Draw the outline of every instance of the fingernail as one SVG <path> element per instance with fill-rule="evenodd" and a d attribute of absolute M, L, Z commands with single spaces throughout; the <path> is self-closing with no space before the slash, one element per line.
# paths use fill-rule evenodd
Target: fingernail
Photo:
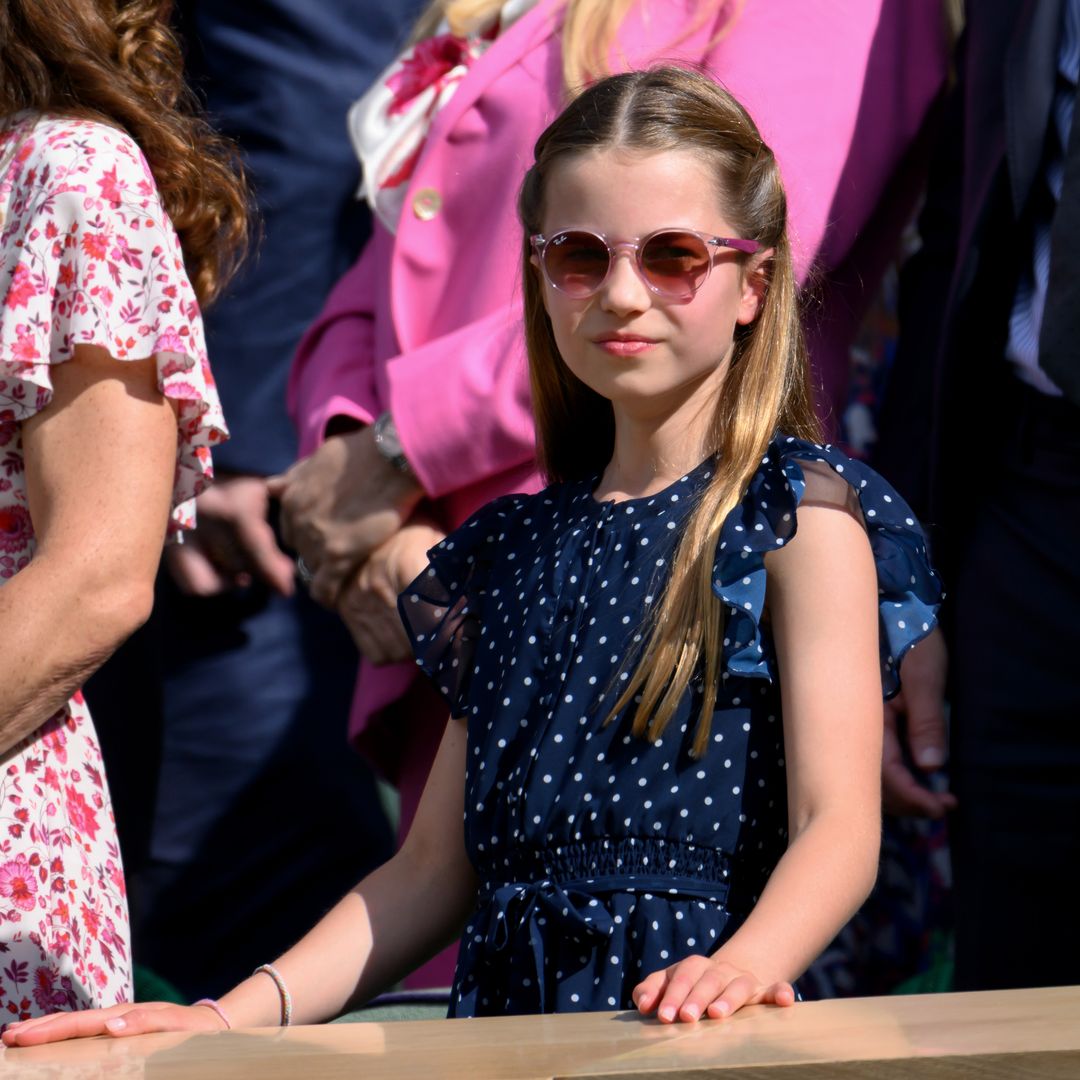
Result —
<path fill-rule="evenodd" d="M 725 1001 L 718 1001 L 714 1007 L 716 1016 L 719 1018 L 726 1016 L 730 1013 L 730 1005 Z"/>
<path fill-rule="evenodd" d="M 943 750 L 938 747 L 926 747 L 917 752 L 916 759 L 917 764 L 924 768 L 940 768 L 944 763 L 945 758 Z"/>
<path fill-rule="evenodd" d="M 116 1017 L 106 1022 L 105 1027 L 109 1030 L 115 1032 L 125 1030 L 127 1026 L 127 1022 L 121 1017 Z"/>
<path fill-rule="evenodd" d="M 687 1021 L 694 1022 L 699 1018 L 699 1010 L 697 1006 L 693 1005 L 688 1005 L 683 1008 L 683 1016 Z"/>
<path fill-rule="evenodd" d="M 674 1020 L 676 1013 L 674 1007 L 666 1006 L 659 1010 L 659 1016 L 662 1020 L 669 1021 Z"/>

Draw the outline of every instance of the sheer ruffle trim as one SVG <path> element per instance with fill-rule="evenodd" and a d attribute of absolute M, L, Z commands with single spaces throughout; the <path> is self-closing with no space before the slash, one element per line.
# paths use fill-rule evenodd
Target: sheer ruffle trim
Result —
<path fill-rule="evenodd" d="M 881 668 L 886 699 L 899 691 L 898 667 L 904 654 L 935 627 L 942 594 L 939 580 L 929 564 L 924 534 L 910 509 L 897 492 L 868 466 L 853 460 L 831 446 L 819 446 L 787 435 L 774 438 L 743 499 L 724 523 L 715 559 L 713 590 L 726 606 L 723 670 L 729 674 L 771 680 L 773 668 L 761 624 L 766 592 L 765 554 L 786 545 L 797 532 L 797 511 L 807 487 L 803 463 L 821 463 L 849 485 L 858 502 L 869 538 L 878 576 Z"/>
<path fill-rule="evenodd" d="M 469 709 L 469 681 L 473 666 L 473 658 L 483 636 L 482 615 L 486 598 L 499 595 L 499 588 L 489 586 L 491 571 L 499 546 L 506 541 L 507 528 L 525 496 L 513 495 L 499 498 L 480 509 L 454 533 L 428 552 L 429 566 L 399 597 L 398 607 L 419 667 L 431 678 L 450 705 L 452 716 L 465 716 Z"/>
<path fill-rule="evenodd" d="M 178 428 L 177 456 L 170 531 L 194 527 L 194 499 L 208 484 L 213 476 L 211 449 L 229 437 L 220 403 L 206 364 L 185 352 L 175 351 L 167 346 L 184 344 L 174 335 L 149 339 L 127 352 L 120 362 L 155 357 L 158 387 L 176 409 Z M 53 397 L 49 362 L 27 362 L 13 358 L 10 339 L 16 328 L 0 320 L 0 424 L 21 422 L 47 406 Z M 78 343 L 111 348 L 106 341 L 87 340 Z"/>
<path fill-rule="evenodd" d="M 45 192 L 31 188 L 14 207 L 22 212 L 22 240 L 6 246 L 0 326 L 0 425 L 22 422 L 48 405 L 52 398 L 51 364 L 69 361 L 78 345 L 100 346 L 120 362 L 156 358 L 158 387 L 176 408 L 179 432 L 172 529 L 193 526 L 193 499 L 212 478 L 211 447 L 227 439 L 227 429 L 205 352 L 200 311 L 184 269 L 179 243 L 150 184 L 141 178 L 140 159 L 123 157 L 119 148 L 98 148 L 99 165 L 114 164 L 105 174 L 119 186 L 113 199 L 100 199 L 72 185 Z"/>

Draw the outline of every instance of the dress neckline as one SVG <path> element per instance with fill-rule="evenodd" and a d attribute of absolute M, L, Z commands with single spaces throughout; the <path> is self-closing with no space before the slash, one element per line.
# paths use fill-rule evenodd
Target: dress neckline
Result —
<path fill-rule="evenodd" d="M 656 502 L 676 502 L 686 488 L 691 493 L 696 493 L 711 476 L 715 461 L 715 455 L 709 455 L 706 459 L 688 472 L 657 492 L 628 499 L 598 499 L 594 494 L 602 478 L 602 473 L 595 473 L 585 481 L 585 500 L 598 511 L 610 511 L 620 508 L 646 506 Z"/>

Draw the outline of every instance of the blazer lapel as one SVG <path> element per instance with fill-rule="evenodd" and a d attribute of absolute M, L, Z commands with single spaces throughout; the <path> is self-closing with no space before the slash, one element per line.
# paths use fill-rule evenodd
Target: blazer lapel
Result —
<path fill-rule="evenodd" d="M 1006 57 L 1005 88 L 1006 150 L 1012 192 L 1013 212 L 1018 219 L 1022 214 L 1041 163 L 1056 81 L 1058 43 L 1063 0 L 1029 0 L 1018 22 L 1015 35 Z"/>
<path fill-rule="evenodd" d="M 557 0 L 539 0 L 535 7 L 522 16 L 503 34 L 499 36 L 474 64 L 454 95 L 432 122 L 425 149 L 440 144 L 446 132 L 450 131 L 459 118 L 474 104 L 495 79 L 553 33 L 561 22 L 563 4 Z"/>

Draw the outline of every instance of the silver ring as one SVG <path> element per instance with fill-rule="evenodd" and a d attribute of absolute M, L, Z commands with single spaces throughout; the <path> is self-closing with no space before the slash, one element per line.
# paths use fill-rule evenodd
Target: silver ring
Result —
<path fill-rule="evenodd" d="M 313 572 L 306 563 L 302 556 L 298 556 L 296 560 L 296 568 L 298 577 L 305 586 L 309 586 L 314 576 Z"/>

